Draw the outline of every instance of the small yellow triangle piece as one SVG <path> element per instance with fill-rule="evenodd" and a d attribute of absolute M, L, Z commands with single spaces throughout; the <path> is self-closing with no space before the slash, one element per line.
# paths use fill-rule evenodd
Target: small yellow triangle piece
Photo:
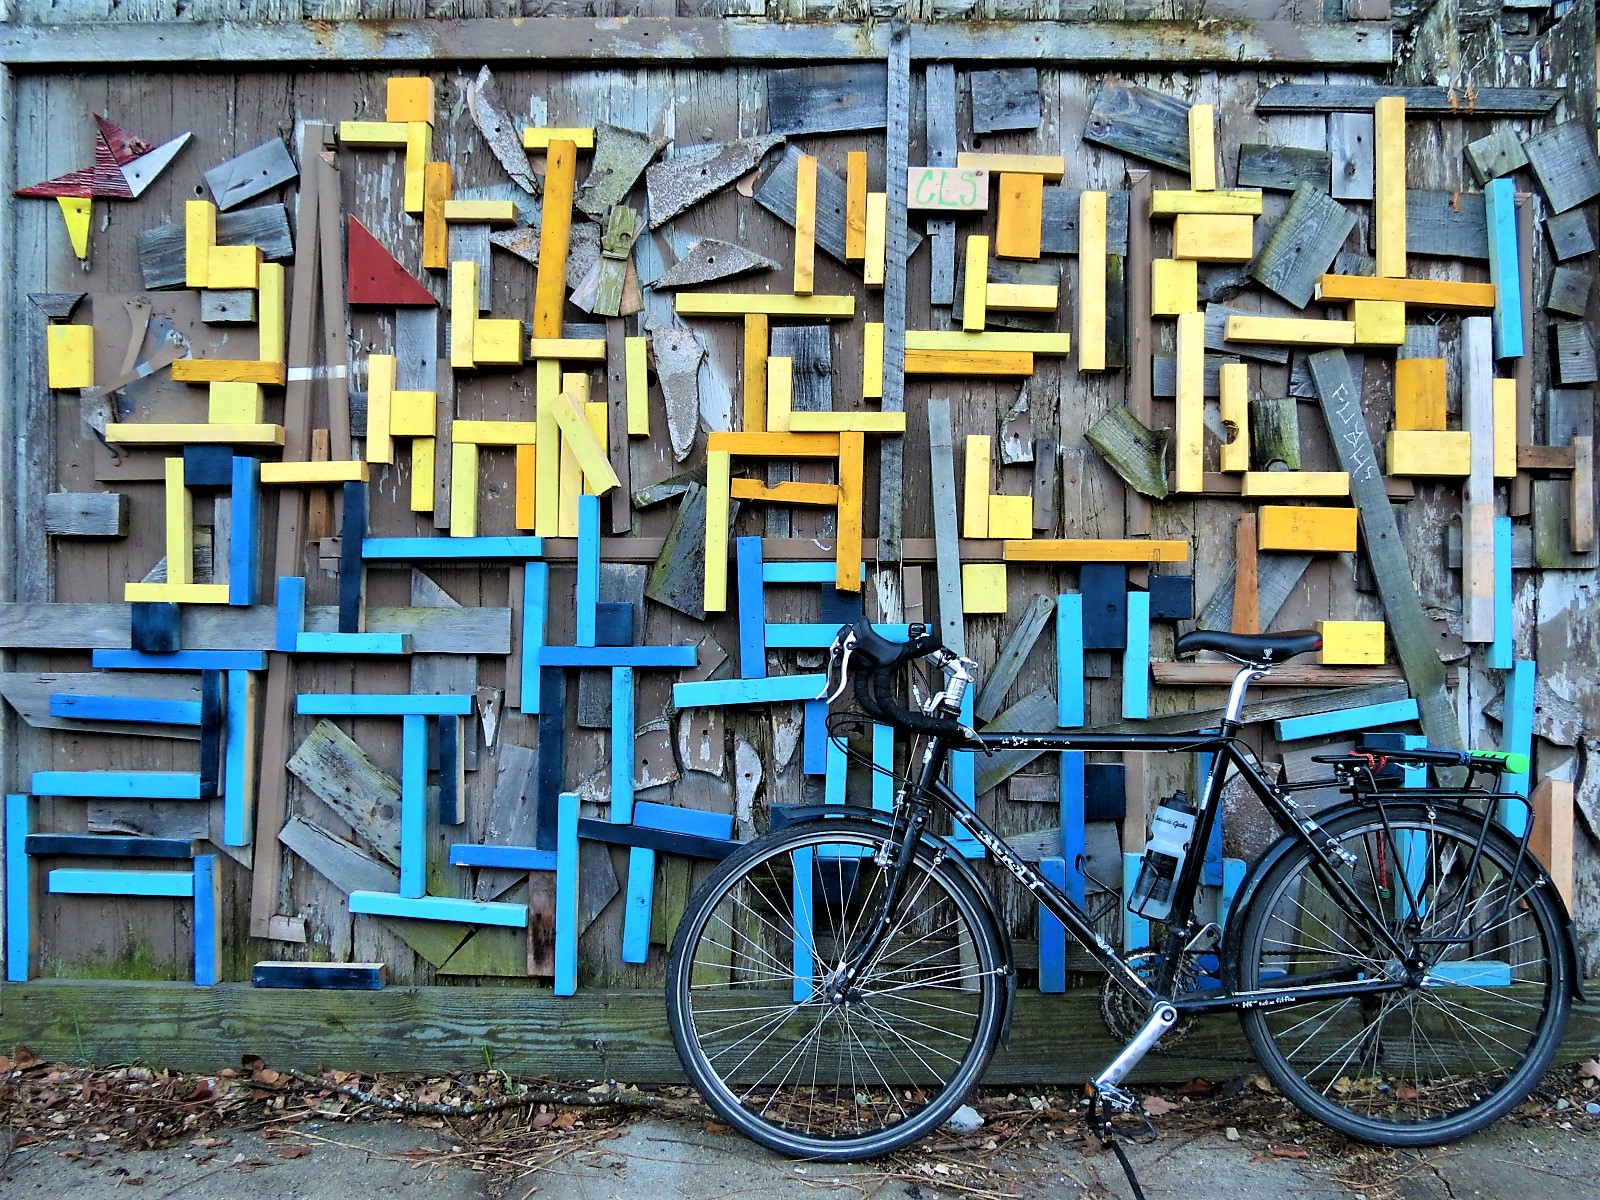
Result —
<path fill-rule="evenodd" d="M 57 197 L 72 246 L 77 257 L 81 260 L 86 260 L 88 256 L 89 235 L 91 219 L 91 197 Z"/>

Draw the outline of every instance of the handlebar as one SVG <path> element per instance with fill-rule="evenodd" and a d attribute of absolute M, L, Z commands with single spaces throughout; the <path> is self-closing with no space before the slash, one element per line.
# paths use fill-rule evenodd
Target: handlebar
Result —
<path fill-rule="evenodd" d="M 1508 772 L 1514 774 L 1525 773 L 1532 767 L 1527 755 L 1510 752 L 1473 752 L 1450 749 L 1358 749 L 1350 754 L 1314 756 L 1312 761 L 1323 764 L 1347 764 L 1353 761 L 1375 764 L 1379 768 L 1386 764 L 1417 765 L 1462 766 L 1498 774 Z"/>
<path fill-rule="evenodd" d="M 830 684 L 823 697 L 836 696 L 849 681 L 862 708 L 877 721 L 903 731 L 971 745 L 976 737 L 959 719 L 962 696 L 971 679 L 963 659 L 943 646 L 939 637 L 923 625 L 911 625 L 909 641 L 897 644 L 882 636 L 865 617 L 842 628 L 830 651 L 830 674 L 836 662 L 841 675 L 836 686 Z M 906 663 L 930 655 L 935 656 L 951 682 L 930 707 L 937 712 L 919 712 L 901 703 L 895 696 L 895 672 Z M 851 660 L 859 660 L 865 668 L 851 674 Z"/>

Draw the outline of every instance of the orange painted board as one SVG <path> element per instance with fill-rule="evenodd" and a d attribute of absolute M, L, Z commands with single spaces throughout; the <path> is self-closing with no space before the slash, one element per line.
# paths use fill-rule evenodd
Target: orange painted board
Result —
<path fill-rule="evenodd" d="M 1189 542 L 1180 540 L 1107 539 L 1029 539 L 1003 541 L 1002 553 L 1005 562 L 1130 563 L 1172 563 L 1189 561 Z"/>

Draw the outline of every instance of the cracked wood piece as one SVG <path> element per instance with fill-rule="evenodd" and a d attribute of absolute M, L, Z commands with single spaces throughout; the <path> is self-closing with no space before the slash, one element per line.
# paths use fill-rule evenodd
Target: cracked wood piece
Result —
<path fill-rule="evenodd" d="M 708 237 L 697 240 L 691 249 L 649 286 L 659 291 L 695 286 L 758 271 L 775 269 L 779 266 L 777 262 L 742 246 Z"/>
<path fill-rule="evenodd" d="M 651 228 L 656 229 L 754 169 L 767 152 L 784 141 L 781 135 L 771 135 L 679 149 L 669 157 L 648 167 L 645 171 Z"/>
<path fill-rule="evenodd" d="M 281 138 L 272 139 L 205 172 L 204 177 L 219 211 L 226 211 L 298 177 L 298 170 Z"/>
<path fill-rule="evenodd" d="M 705 620 L 705 542 L 707 499 L 705 488 L 694 482 L 689 482 L 646 585 L 645 596 L 697 620 Z"/>
<path fill-rule="evenodd" d="M 520 124 L 510 119 L 499 99 L 491 71 L 485 65 L 467 88 L 467 103 L 474 122 L 495 156 L 515 184 L 535 198 L 542 194 L 542 182 L 532 170 L 522 142 Z"/>
<path fill-rule="evenodd" d="M 1296 190 L 1287 210 L 1248 269 L 1252 278 L 1297 308 L 1304 308 L 1313 298 L 1317 279 L 1327 271 L 1356 223 L 1355 215 L 1311 184 L 1303 184 Z"/>
<path fill-rule="evenodd" d="M 1326 194 L 1331 188 L 1331 156 L 1327 150 L 1247 143 L 1239 147 L 1236 187 L 1295 192 L 1304 184 Z"/>
<path fill-rule="evenodd" d="M 1187 174 L 1189 167 L 1189 148 L 1188 105 L 1181 100 L 1135 85 L 1107 81 L 1096 93 L 1083 136 L 1085 141 L 1107 146 L 1129 155 Z"/>
<path fill-rule="evenodd" d="M 700 420 L 698 378 L 700 364 L 706 351 L 691 331 L 683 327 L 670 326 L 650 330 L 652 355 L 656 365 L 657 378 L 665 403 L 669 433 L 675 460 L 681 462 L 687 458 L 693 446 Z"/>
<path fill-rule="evenodd" d="M 1301 470 L 1298 406 L 1293 398 L 1257 398 L 1249 404 L 1248 413 L 1250 452 L 1250 468 L 1257 471 Z"/>
<path fill-rule="evenodd" d="M 576 208 L 599 221 L 609 210 L 622 202 L 666 142 L 649 134 L 602 122 L 596 125 L 594 158 L 588 176 L 577 190 Z"/>
<path fill-rule="evenodd" d="M 1098 451 L 1123 480 L 1138 493 L 1156 499 L 1165 499 L 1168 495 L 1166 459 L 1171 437 L 1170 430 L 1154 431 L 1144 426 L 1127 407 L 1118 405 L 1098 419 L 1085 434 L 1085 440 Z"/>

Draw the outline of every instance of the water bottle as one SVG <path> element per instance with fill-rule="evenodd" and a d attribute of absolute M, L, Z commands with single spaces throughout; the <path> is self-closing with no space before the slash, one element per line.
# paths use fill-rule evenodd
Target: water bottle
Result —
<path fill-rule="evenodd" d="M 1151 920 L 1164 920 L 1170 913 L 1177 879 L 1187 854 L 1197 822 L 1197 813 L 1184 792 L 1180 791 L 1161 802 L 1153 816 L 1151 834 L 1128 906 L 1130 910 Z"/>

